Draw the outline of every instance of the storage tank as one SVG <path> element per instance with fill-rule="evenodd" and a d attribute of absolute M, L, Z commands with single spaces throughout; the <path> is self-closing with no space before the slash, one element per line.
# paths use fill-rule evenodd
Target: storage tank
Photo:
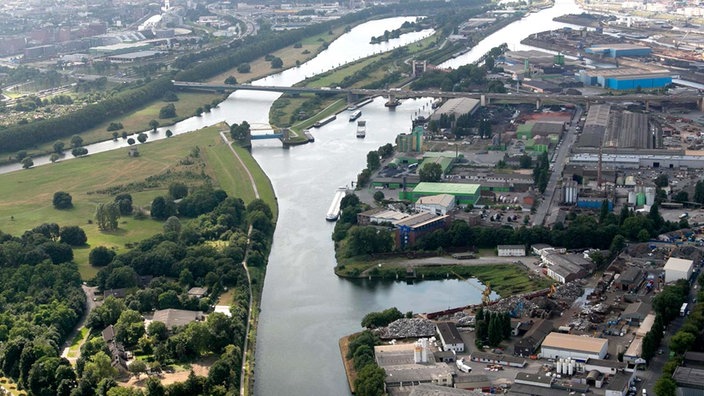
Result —
<path fill-rule="evenodd" d="M 634 191 L 628 193 L 628 204 L 631 205 L 636 205 L 637 201 L 637 193 Z"/>
<path fill-rule="evenodd" d="M 423 363 L 427 363 L 428 361 L 428 340 L 424 338 L 421 341 L 422 350 L 421 351 L 421 362 Z"/>
<path fill-rule="evenodd" d="M 618 176 L 616 179 L 616 184 L 619 186 L 623 186 L 624 184 L 624 180 L 623 176 Z"/>
<path fill-rule="evenodd" d="M 654 187 L 646 187 L 645 191 L 646 203 L 648 205 L 653 205 L 655 201 L 655 198 L 656 192 Z"/>
<path fill-rule="evenodd" d="M 422 361 L 422 346 L 421 346 L 419 341 L 417 341 L 414 348 L 414 363 L 421 363 Z"/>
<path fill-rule="evenodd" d="M 577 201 L 577 184 L 574 182 L 570 182 L 565 185 L 564 190 L 564 202 L 568 204 L 575 204 Z"/>
<path fill-rule="evenodd" d="M 569 363 L 568 368 L 568 375 L 572 376 L 574 373 L 574 369 L 575 361 L 571 360 Z"/>
<path fill-rule="evenodd" d="M 556 373 L 561 373 L 562 367 L 562 358 L 561 358 L 557 361 L 556 366 Z"/>
<path fill-rule="evenodd" d="M 642 206 L 646 204 L 646 197 L 645 193 L 638 193 L 637 196 L 636 205 L 638 206 Z"/>

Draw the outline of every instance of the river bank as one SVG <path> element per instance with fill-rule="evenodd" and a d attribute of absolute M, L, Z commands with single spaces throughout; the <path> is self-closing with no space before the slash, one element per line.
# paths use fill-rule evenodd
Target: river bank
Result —
<path fill-rule="evenodd" d="M 428 257 L 411 259 L 403 257 L 385 257 L 344 260 L 335 269 L 335 274 L 342 278 L 352 279 L 387 280 L 411 282 L 446 279 L 457 279 L 476 278 L 484 284 L 490 284 L 492 290 L 502 297 L 538 290 L 548 287 L 550 283 L 529 267 L 534 260 L 530 257 L 505 259 L 497 257 L 483 257 L 476 259 L 465 260 L 433 255 Z"/>

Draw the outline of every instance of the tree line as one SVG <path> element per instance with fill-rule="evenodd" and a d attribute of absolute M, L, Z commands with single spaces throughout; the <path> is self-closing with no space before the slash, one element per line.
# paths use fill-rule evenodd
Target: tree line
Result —
<path fill-rule="evenodd" d="M 168 77 L 164 77 L 152 81 L 136 89 L 121 92 L 100 102 L 90 105 L 71 113 L 58 117 L 10 127 L 0 130 L 0 146 L 6 151 L 14 151 L 29 148 L 41 144 L 68 137 L 79 133 L 96 126 L 107 120 L 142 106 L 161 97 L 164 93 L 172 88 L 172 83 Z"/>

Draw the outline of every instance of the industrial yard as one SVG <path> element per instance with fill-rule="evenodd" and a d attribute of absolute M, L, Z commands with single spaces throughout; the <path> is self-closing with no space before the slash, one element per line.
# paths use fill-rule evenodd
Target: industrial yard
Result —
<path fill-rule="evenodd" d="M 696 278 L 703 263 L 704 249 L 663 242 L 631 245 L 605 269 L 582 278 L 562 283 L 550 270 L 560 265 L 554 256 L 569 257 L 565 250 L 543 245 L 533 246 L 531 259 L 535 260 L 537 272 L 553 278 L 554 286 L 547 289 L 467 307 L 417 315 L 412 319 L 400 319 L 383 328 L 374 331 L 381 337 L 382 345 L 375 347 L 376 363 L 387 371 L 386 388 L 390 395 L 410 395 L 417 385 L 424 384 L 423 390 L 439 386 L 486 392 L 525 395 L 546 395 L 560 391 L 607 395 L 633 395 L 642 393 L 653 386 L 654 379 L 648 379 L 644 360 L 641 356 L 643 339 L 653 325 L 653 299 L 667 285 L 681 278 L 691 282 Z M 477 315 L 506 315 L 510 316 L 511 335 L 496 345 L 479 348 Z M 692 230 L 689 237 L 702 235 Z"/>

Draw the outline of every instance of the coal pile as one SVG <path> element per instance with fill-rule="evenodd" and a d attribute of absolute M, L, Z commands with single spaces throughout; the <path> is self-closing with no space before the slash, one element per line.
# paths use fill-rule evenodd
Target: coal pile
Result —
<path fill-rule="evenodd" d="M 435 325 L 430 320 L 418 318 L 414 318 L 410 319 L 399 319 L 389 324 L 388 327 L 380 329 L 378 334 L 381 339 L 393 339 L 412 338 L 429 337 L 435 335 Z"/>

